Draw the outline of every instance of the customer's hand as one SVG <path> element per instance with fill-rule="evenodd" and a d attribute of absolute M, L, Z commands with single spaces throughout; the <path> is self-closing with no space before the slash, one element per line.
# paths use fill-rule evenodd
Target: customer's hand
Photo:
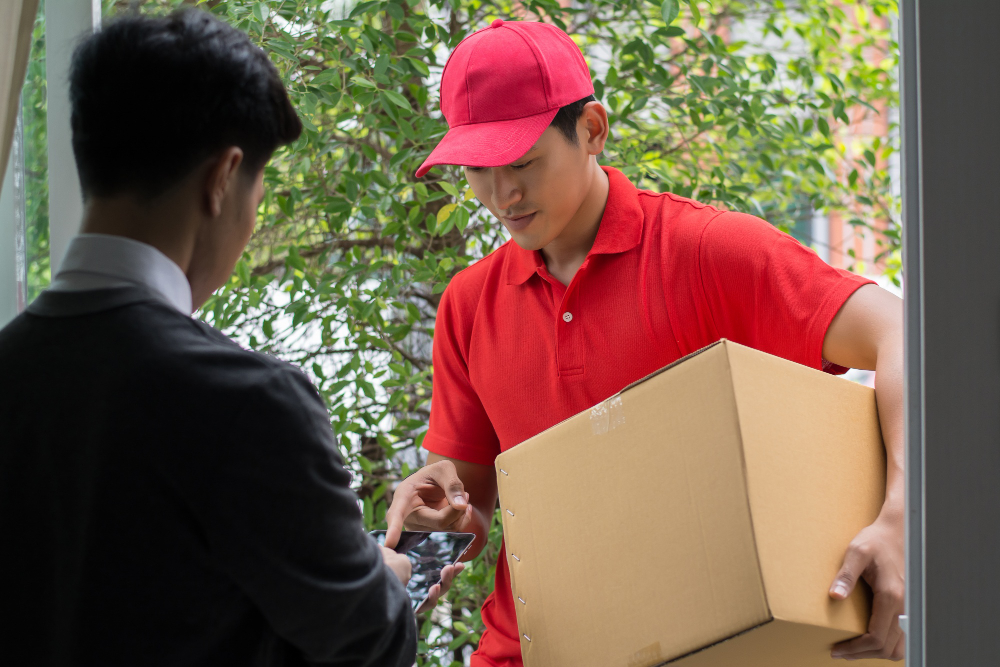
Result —
<path fill-rule="evenodd" d="M 450 565 L 443 568 L 442 573 L 442 579 L 441 583 L 433 585 L 430 590 L 427 598 L 415 612 L 420 613 L 431 610 L 447 592 L 450 588 L 455 577 L 464 570 L 464 565 L 460 563 L 455 565 Z"/>
<path fill-rule="evenodd" d="M 873 658 L 903 659 L 905 649 L 905 637 L 899 625 L 899 615 L 904 611 L 905 574 L 903 512 L 897 508 L 885 508 L 875 522 L 861 531 L 850 544 L 842 566 L 830 590 L 830 597 L 841 601 L 850 595 L 860 578 L 865 579 L 873 591 L 872 613 L 867 633 L 859 637 L 834 645 L 832 657 L 851 660 Z"/>
<path fill-rule="evenodd" d="M 408 557 L 404 554 L 398 554 L 392 549 L 379 545 L 381 550 L 384 562 L 404 586 L 408 583 L 412 573 L 412 566 Z"/>

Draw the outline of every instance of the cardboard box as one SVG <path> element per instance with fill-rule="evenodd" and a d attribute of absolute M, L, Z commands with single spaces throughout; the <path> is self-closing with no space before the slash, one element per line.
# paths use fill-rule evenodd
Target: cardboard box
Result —
<path fill-rule="evenodd" d="M 848 600 L 836 603 L 827 594 L 851 538 L 876 518 L 884 499 L 885 461 L 873 389 L 723 340 L 624 389 L 621 393 L 499 455 L 496 465 L 508 557 L 525 667 L 647 667 L 669 663 L 681 667 L 808 667 L 846 664 L 829 658 L 831 644 L 865 633 L 870 613 L 870 591 L 862 584 Z M 860 661 L 852 664 L 888 664 L 883 661 Z"/>

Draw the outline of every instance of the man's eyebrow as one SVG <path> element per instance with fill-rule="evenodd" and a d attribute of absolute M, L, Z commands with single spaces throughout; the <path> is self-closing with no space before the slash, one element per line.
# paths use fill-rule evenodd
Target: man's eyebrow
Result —
<path fill-rule="evenodd" d="M 534 145 L 525 152 L 521 157 L 514 161 L 515 163 L 525 158 L 528 154 L 532 152 L 538 148 L 538 144 L 537 143 Z"/>

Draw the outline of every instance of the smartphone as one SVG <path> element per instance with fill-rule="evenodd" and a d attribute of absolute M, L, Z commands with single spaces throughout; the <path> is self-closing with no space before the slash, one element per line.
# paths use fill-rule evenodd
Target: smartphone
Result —
<path fill-rule="evenodd" d="M 445 566 L 457 563 L 475 540 L 475 534 L 466 533 L 403 531 L 394 551 L 407 555 L 412 565 L 412 574 L 406 588 L 414 611 L 426 600 L 432 587 L 441 582 L 441 571 Z M 385 530 L 378 530 L 370 534 L 384 547 L 385 537 Z"/>

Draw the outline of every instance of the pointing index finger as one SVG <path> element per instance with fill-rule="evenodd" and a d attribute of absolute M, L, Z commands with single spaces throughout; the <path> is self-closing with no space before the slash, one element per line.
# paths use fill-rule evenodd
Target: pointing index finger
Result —
<path fill-rule="evenodd" d="M 385 546 L 388 548 L 393 549 L 397 546 L 402 530 L 402 520 L 397 518 L 395 521 L 387 516 L 388 523 L 385 535 Z"/>
<path fill-rule="evenodd" d="M 385 546 L 394 549 L 397 545 L 404 527 L 404 523 L 406 516 L 405 512 L 407 511 L 411 504 L 413 492 L 409 489 L 401 486 L 396 492 L 391 505 L 386 514 L 387 527 L 385 538 Z"/>

